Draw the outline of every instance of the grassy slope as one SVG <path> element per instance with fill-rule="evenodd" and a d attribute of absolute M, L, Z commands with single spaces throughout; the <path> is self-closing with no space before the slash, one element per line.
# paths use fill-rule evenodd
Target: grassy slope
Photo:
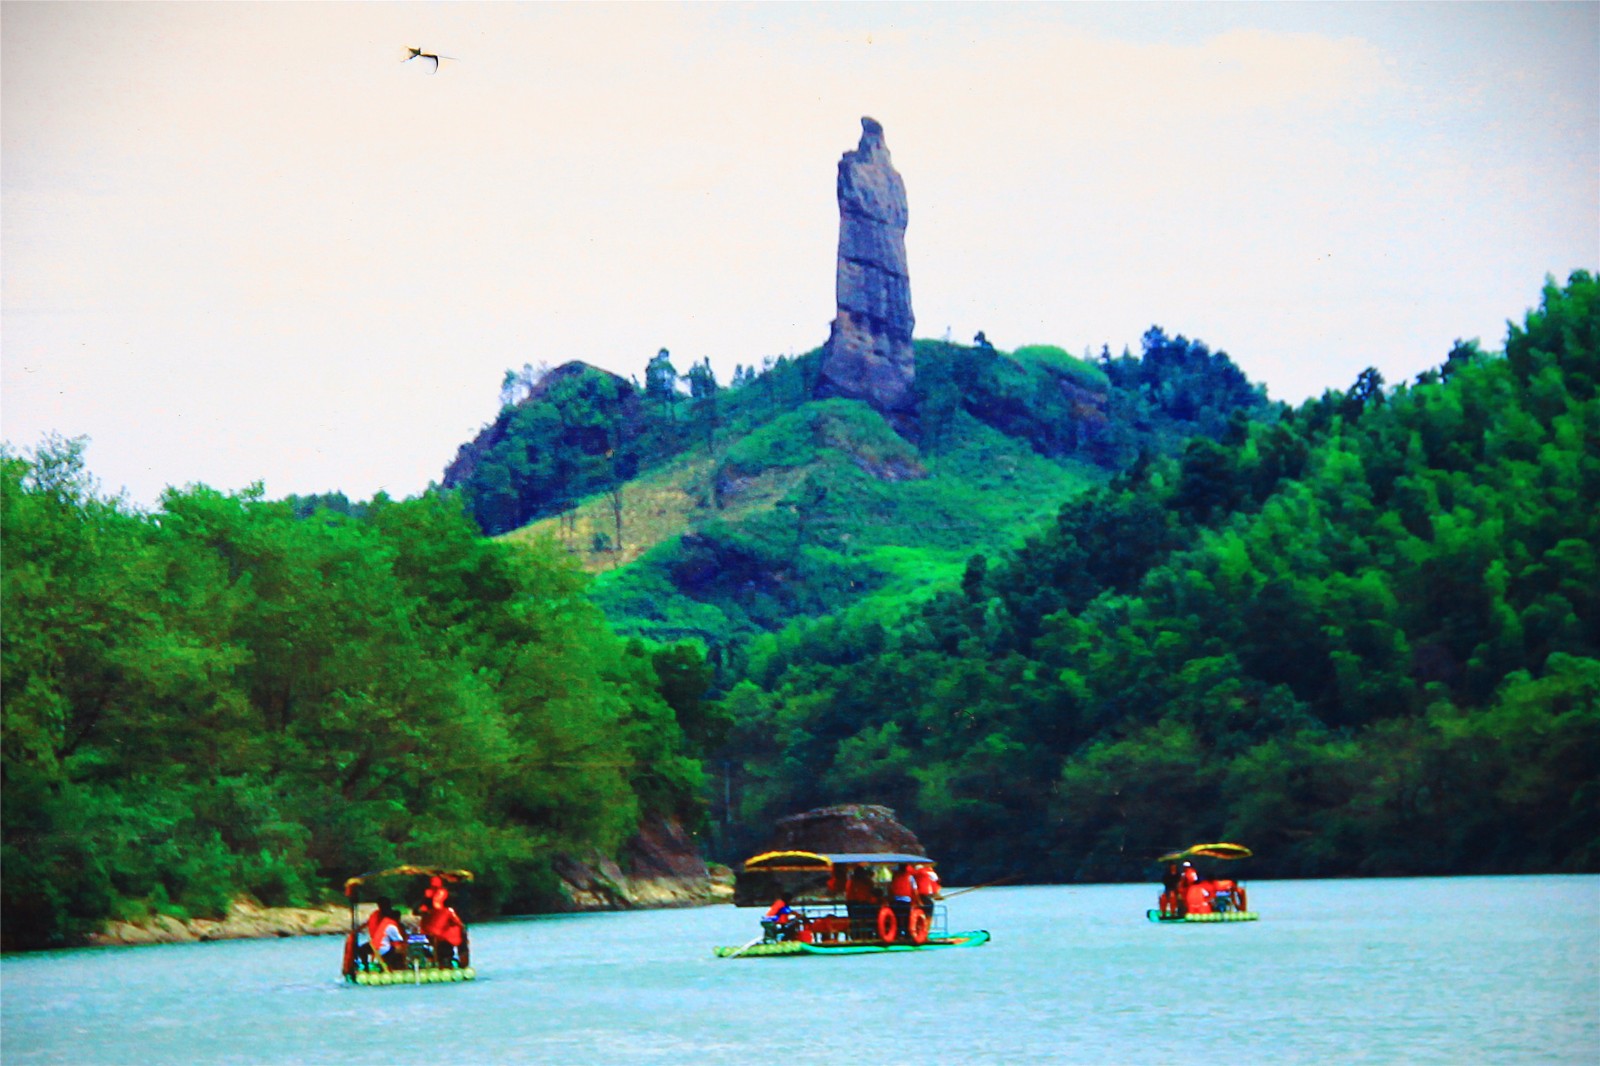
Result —
<path fill-rule="evenodd" d="M 945 453 L 921 458 L 929 477 L 891 483 L 837 473 L 838 452 L 820 453 L 799 464 L 771 466 L 745 481 L 739 494 L 718 510 L 709 505 L 713 462 L 699 449 L 651 471 L 624 487 L 623 551 L 592 551 L 596 533 L 615 538 L 611 503 L 602 494 L 585 499 L 568 517 L 546 519 L 505 535 L 507 539 L 552 538 L 563 544 L 587 570 L 601 575 L 594 592 L 619 629 L 667 638 L 700 624 L 712 629 L 711 608 L 685 597 L 670 585 L 658 562 L 672 540 L 712 522 L 739 526 L 769 514 L 809 477 L 829 477 L 837 504 L 830 519 L 834 543 L 805 549 L 875 570 L 880 580 L 863 587 L 860 602 L 906 603 L 958 579 L 970 555 L 1008 547 L 1052 517 L 1063 501 L 1106 476 L 1092 465 L 1043 459 L 1026 444 L 971 420 L 964 420 Z M 742 438 L 719 445 L 719 454 L 737 453 Z M 654 622 L 639 616 L 646 601 Z"/>
<path fill-rule="evenodd" d="M 914 599 L 938 586 L 958 580 L 971 554 L 1011 547 L 1033 530 L 1052 519 L 1064 500 L 1105 479 L 1105 473 L 1085 463 L 1052 461 L 1038 455 L 1026 444 L 975 422 L 964 425 L 957 447 L 928 461 L 929 479 L 894 486 L 909 523 L 901 528 L 881 530 L 876 543 L 864 553 L 890 580 L 872 598 Z"/>
<path fill-rule="evenodd" d="M 610 500 L 604 493 L 585 497 L 568 515 L 539 520 L 502 536 L 506 541 L 551 539 L 562 545 L 587 572 L 601 574 L 628 566 L 662 543 L 693 530 L 712 518 L 738 523 L 753 514 L 770 510 L 806 472 L 803 468 L 771 472 L 755 481 L 737 501 L 716 512 L 709 505 L 709 480 L 715 464 L 701 451 L 681 456 L 642 475 L 624 487 L 623 550 L 593 550 L 596 534 L 615 540 L 615 519 Z"/>

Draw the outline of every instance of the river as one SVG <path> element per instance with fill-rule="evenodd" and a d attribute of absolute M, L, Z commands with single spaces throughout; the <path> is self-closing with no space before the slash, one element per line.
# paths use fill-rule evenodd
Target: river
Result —
<path fill-rule="evenodd" d="M 360 989 L 337 980 L 339 940 L 324 937 L 57 951 L 0 958 L 0 1057 L 4 1063 L 255 1064 L 474 1063 L 637 1064 L 971 1064 L 1600 1063 L 1600 876 L 1251 882 L 1250 900 L 1260 922 L 1165 927 L 1144 920 L 1157 889 L 1143 885 L 994 887 L 950 900 L 951 929 L 988 928 L 994 941 L 978 948 L 872 956 L 715 959 L 712 945 L 743 943 L 755 934 L 760 911 L 727 907 L 533 918 L 480 924 L 473 932 L 475 983 Z"/>

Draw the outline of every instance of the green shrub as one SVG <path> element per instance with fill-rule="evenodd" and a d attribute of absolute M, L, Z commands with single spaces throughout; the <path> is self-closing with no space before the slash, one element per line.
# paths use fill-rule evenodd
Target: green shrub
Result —
<path fill-rule="evenodd" d="M 1105 373 L 1093 364 L 1073 356 L 1060 347 L 1048 345 L 1031 345 L 1018 348 L 1011 353 L 1012 358 L 1023 365 L 1036 365 L 1069 378 L 1078 384 L 1101 392 L 1110 388 L 1110 382 Z"/>

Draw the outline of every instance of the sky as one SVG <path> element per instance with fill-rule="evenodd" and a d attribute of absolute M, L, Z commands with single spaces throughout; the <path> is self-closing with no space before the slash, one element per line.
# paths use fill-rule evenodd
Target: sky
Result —
<path fill-rule="evenodd" d="M 1600 3 L 999 4 L 2 3 L 0 14 L 0 436 L 24 454 L 52 433 L 88 437 L 87 464 L 105 492 L 149 508 L 169 485 L 293 493 L 416 496 L 495 414 L 506 369 L 582 360 L 632 378 L 664 347 L 680 371 L 708 356 L 720 376 L 822 344 L 834 312 L 838 160 L 875 116 L 909 193 L 907 249 L 917 336 L 1121 353 L 1154 324 L 1224 351 L 1274 398 L 1298 403 L 1376 366 L 1392 386 L 1441 363 L 1457 337 L 1498 350 L 1551 277 L 1600 268 Z M 438 68 L 403 59 L 409 46 L 445 56 Z"/>

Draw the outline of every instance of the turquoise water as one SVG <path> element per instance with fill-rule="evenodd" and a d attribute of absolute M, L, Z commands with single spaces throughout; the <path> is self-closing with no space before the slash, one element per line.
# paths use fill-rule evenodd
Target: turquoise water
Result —
<path fill-rule="evenodd" d="M 950 900 L 951 928 L 987 928 L 995 940 L 985 947 L 895 955 L 717 960 L 711 946 L 743 943 L 756 933 L 759 911 L 722 906 L 688 910 L 586 915 L 485 923 L 473 932 L 476 983 L 365 989 L 337 981 L 339 940 L 312 938 L 53 952 L 0 959 L 0 1058 L 8 1066 L 30 1063 L 437 1063 L 872 1063 L 1274 1064 L 1303 1063 L 1600 1063 L 1600 876 L 1279 882 L 1251 882 L 1250 900 L 1260 922 L 1201 926 L 1155 925 L 1143 917 L 1157 896 L 1154 886 L 996 887 Z"/>

